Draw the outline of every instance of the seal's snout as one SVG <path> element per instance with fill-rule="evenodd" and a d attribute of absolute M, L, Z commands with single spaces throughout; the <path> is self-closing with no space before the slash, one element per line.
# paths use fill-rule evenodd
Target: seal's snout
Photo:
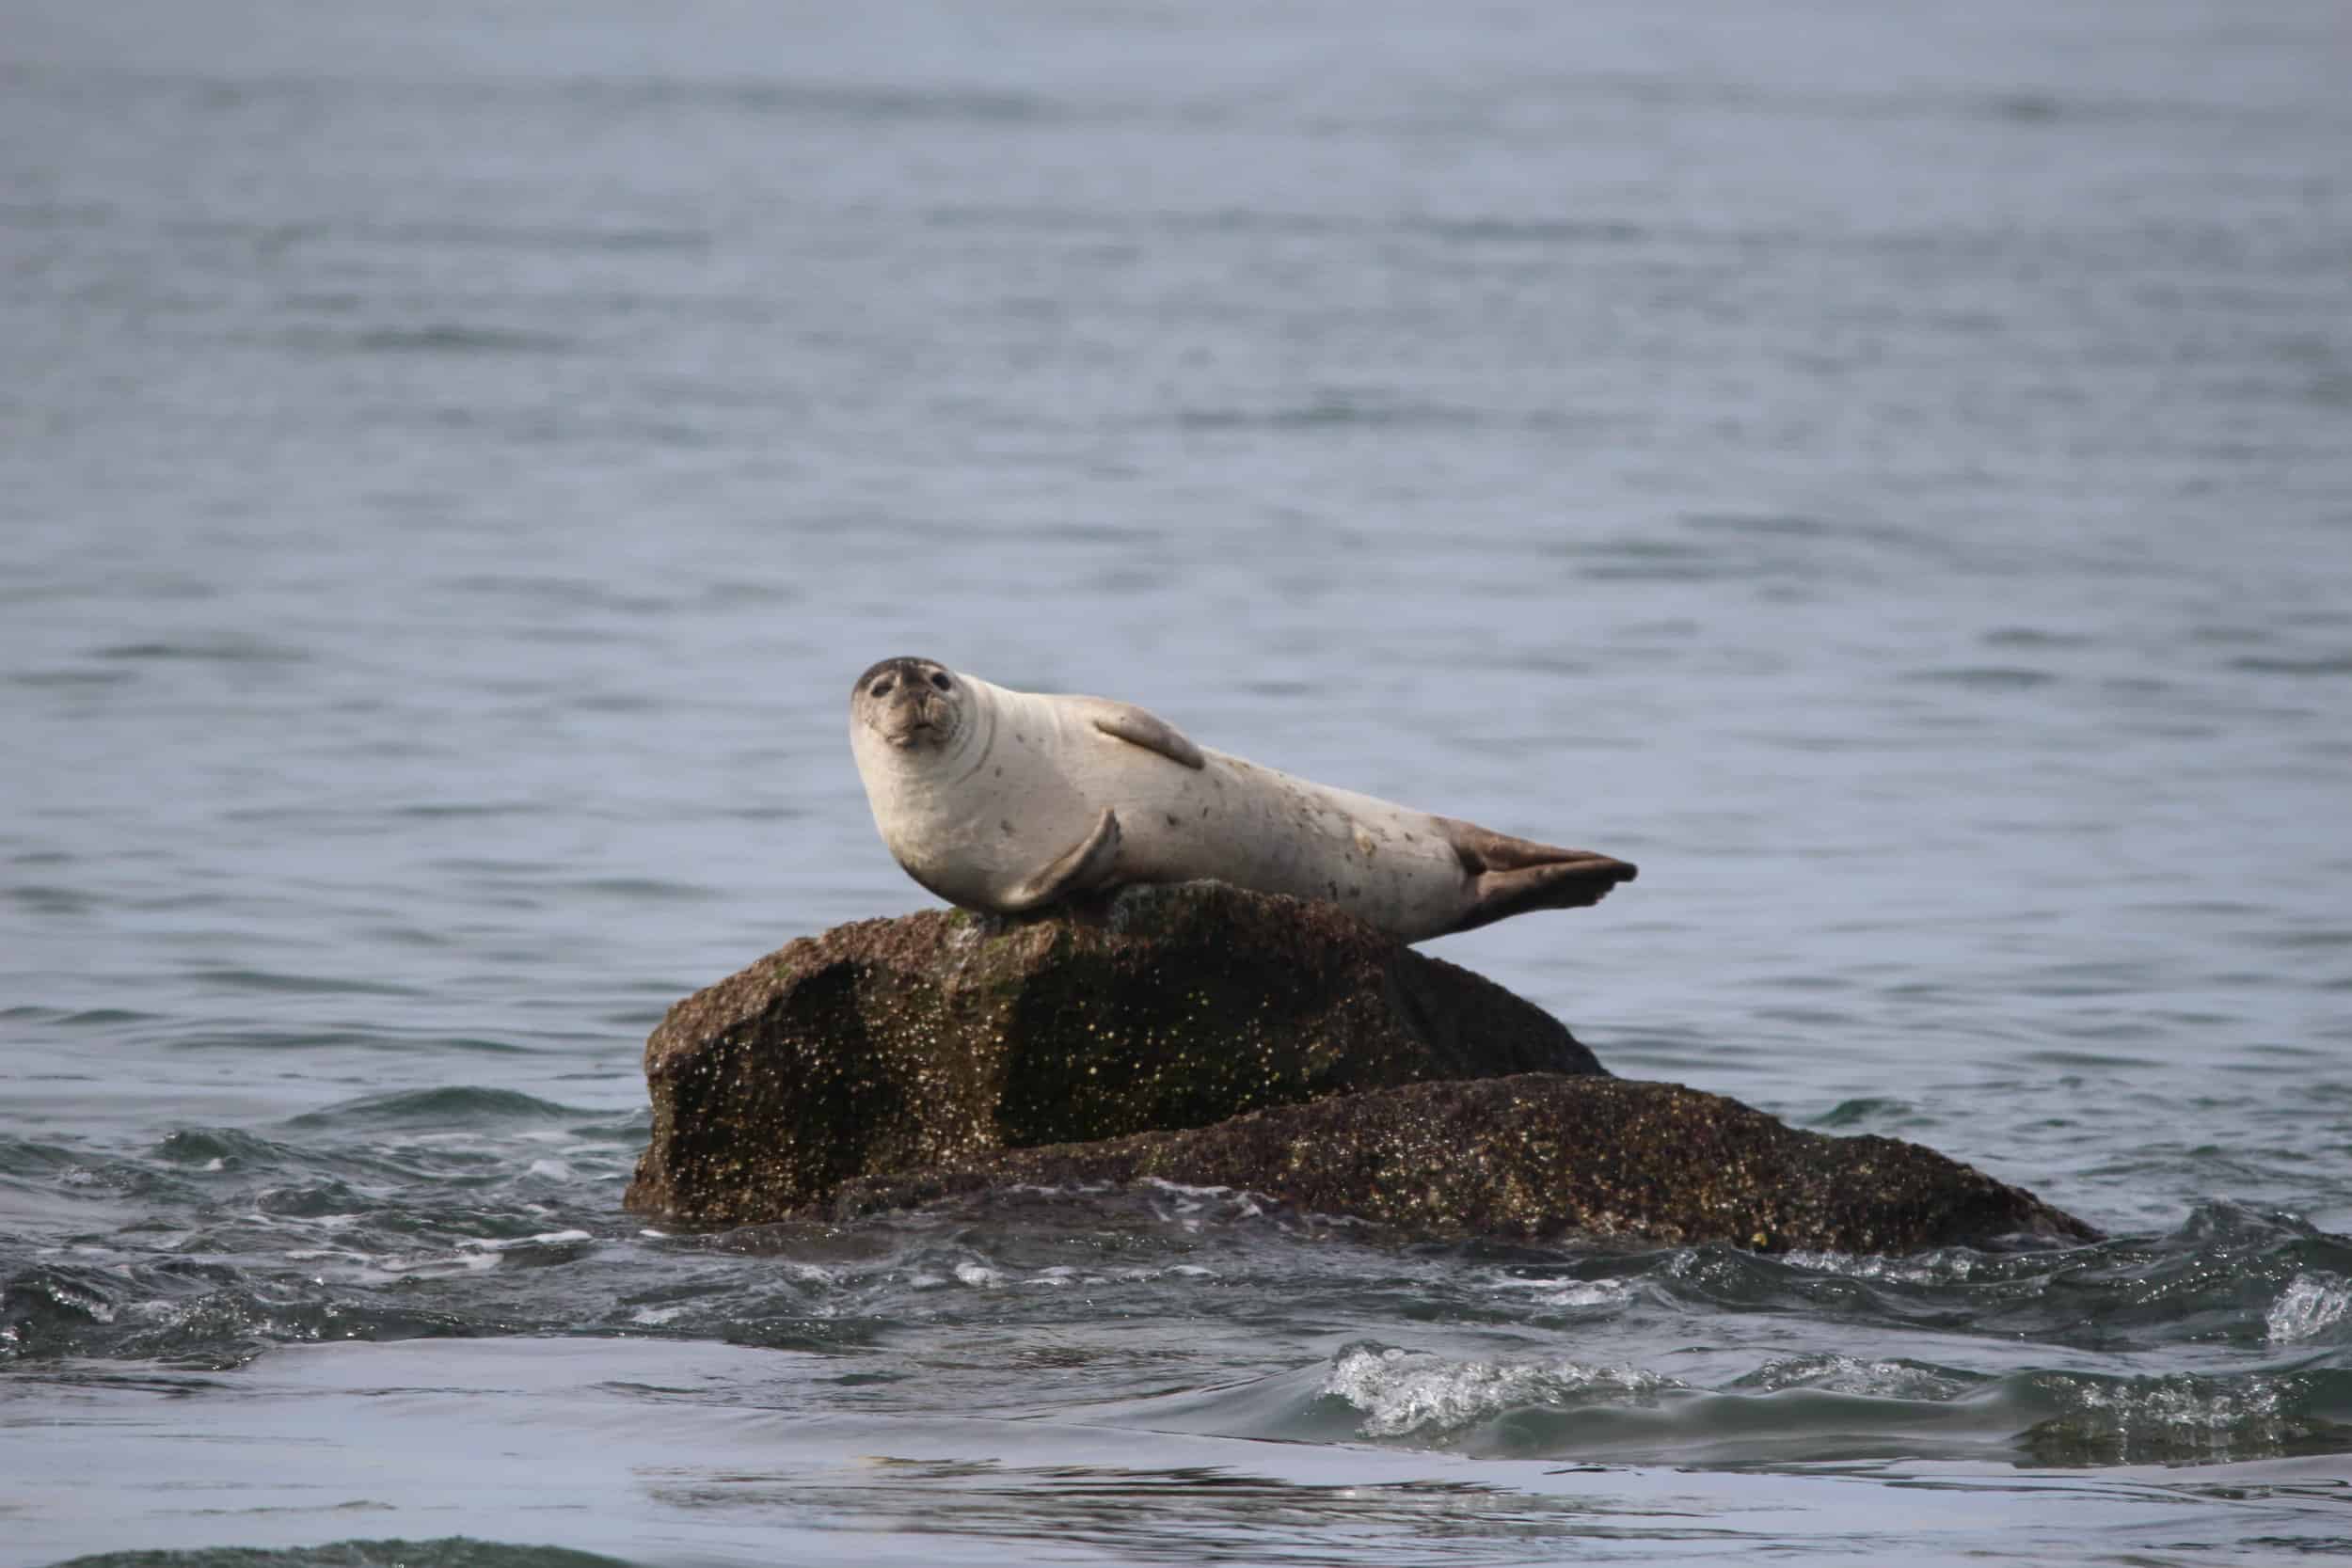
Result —
<path fill-rule="evenodd" d="M 904 749 L 945 746 L 953 738 L 957 724 L 956 716 L 949 705 L 935 696 L 910 692 L 886 712 L 882 727 L 893 745 Z"/>
<path fill-rule="evenodd" d="M 865 672 L 853 691 L 853 709 L 863 722 L 896 749 L 944 748 L 954 739 L 959 723 L 955 705 L 959 683 L 945 668 L 930 660 L 902 657 L 882 661 Z"/>

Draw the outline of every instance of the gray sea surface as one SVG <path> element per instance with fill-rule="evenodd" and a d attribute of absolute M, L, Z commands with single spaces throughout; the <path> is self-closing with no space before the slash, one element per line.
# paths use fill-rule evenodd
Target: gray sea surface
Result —
<path fill-rule="evenodd" d="M 2352 14 L 2338 0 L 1257 5 L 0 0 L 0 1562 L 151 1564 L 1498 1563 L 1613 1560 L 2286 1561 L 2352 1550 Z M 1642 863 L 1598 910 L 1523 918 L 1430 944 L 1557 1012 L 1618 1072 L 1728 1093 L 1805 1128 L 1920 1140 L 2089 1218 L 2112 1239 L 2073 1251 L 1867 1256 L 1376 1244 L 1343 1223 L 1220 1190 L 1002 1195 L 853 1225 L 668 1234 L 618 1206 L 648 1128 L 639 1051 L 666 1004 L 802 933 L 928 903 L 876 839 L 845 743 L 849 682 L 905 652 L 1023 688 L 1124 697 L 1213 745 L 1304 775 Z"/>

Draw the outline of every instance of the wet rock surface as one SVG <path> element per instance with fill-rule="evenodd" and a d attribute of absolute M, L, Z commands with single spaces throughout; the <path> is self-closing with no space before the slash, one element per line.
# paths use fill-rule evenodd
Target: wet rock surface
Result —
<path fill-rule="evenodd" d="M 828 1209 L 836 1220 L 1006 1184 L 1064 1185 L 1146 1180 L 1246 1188 L 1307 1212 L 1351 1215 L 1414 1238 L 1482 1237 L 1533 1243 L 1577 1237 L 1681 1244 L 1718 1241 L 1761 1251 L 1906 1252 L 1938 1245 L 2096 1240 L 2092 1228 L 2021 1191 L 1920 1146 L 1878 1136 L 1841 1138 L 1800 1131 L 1726 1098 L 1667 1084 L 1536 1073 L 1491 1080 L 1412 1085 L 1252 1114 L 1205 1129 L 1145 1133 L 1104 1142 L 1001 1151 L 948 1168 L 863 1178 L 843 1185 Z"/>
<path fill-rule="evenodd" d="M 1099 907 L 1021 923 L 946 910 L 852 924 L 794 942 L 673 1007 L 646 1046 L 654 1133 L 625 1200 L 631 1210 L 693 1225 L 852 1216 L 1001 1186 L 1166 1182 L 1248 1189 L 1302 1211 L 1359 1218 L 1406 1236 L 1547 1241 L 1576 1235 L 1673 1244 L 1719 1241 L 1758 1250 L 1904 1251 L 1947 1244 L 2094 1239 L 2091 1228 L 2024 1193 L 1923 1147 L 1878 1136 L 1843 1138 L 1799 1131 L 1732 1100 L 1674 1085 L 1614 1080 L 1555 1019 L 1474 974 L 1416 953 L 1330 908 L 1202 883 L 1126 891 Z"/>
<path fill-rule="evenodd" d="M 808 1212 L 858 1177 L 961 1165 L 997 1150 L 1204 1127 L 1250 1111 L 1413 1083 L 1527 1073 L 1601 1075 L 1605 1070 L 1556 1019 L 1479 975 L 1422 955 L 1327 907 L 1198 883 L 1129 890 L 1093 909 L 1021 923 L 946 910 L 848 925 L 792 943 L 673 1007 L 647 1043 L 654 1134 L 625 1201 L 631 1210 L 693 1223 L 741 1223 Z"/>

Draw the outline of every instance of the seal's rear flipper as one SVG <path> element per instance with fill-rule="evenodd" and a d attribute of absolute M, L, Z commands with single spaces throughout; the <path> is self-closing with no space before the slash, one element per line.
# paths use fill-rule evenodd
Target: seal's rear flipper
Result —
<path fill-rule="evenodd" d="M 1464 869 L 1472 879 L 1472 902 L 1454 930 L 1468 930 L 1512 915 L 1537 910 L 1580 908 L 1597 903 L 1615 884 L 1635 879 L 1638 867 L 1606 855 L 1519 839 L 1456 819 L 1441 818 L 1445 833 Z"/>
<path fill-rule="evenodd" d="M 1581 859 L 1477 874 L 1473 886 L 1473 901 L 1453 930 L 1469 930 L 1518 913 L 1539 910 L 1581 908 L 1597 903 L 1616 884 L 1635 879 L 1637 867 L 1600 854 Z"/>
<path fill-rule="evenodd" d="M 1089 835 L 1009 893 L 1002 902 L 999 912 L 1019 913 L 1030 911 L 1075 894 L 1092 891 L 1107 882 L 1116 864 L 1121 843 L 1121 832 L 1113 809 L 1105 807 Z"/>

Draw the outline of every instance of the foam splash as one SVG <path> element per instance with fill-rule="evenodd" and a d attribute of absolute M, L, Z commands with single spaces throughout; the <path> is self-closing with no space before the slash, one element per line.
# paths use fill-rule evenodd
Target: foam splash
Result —
<path fill-rule="evenodd" d="M 1365 1436 L 1440 1438 L 1516 1409 L 1537 1405 L 1563 1406 L 1597 1401 L 1647 1403 L 1662 1391 L 1684 1386 L 1674 1379 L 1636 1368 L 1588 1365 L 1566 1359 L 1518 1364 L 1453 1361 L 1397 1349 L 1358 1346 L 1340 1353 L 1319 1392 L 1343 1400 L 1365 1413 L 1360 1429 Z"/>
<path fill-rule="evenodd" d="M 2296 1273 L 2268 1311 L 2265 1322 L 2267 1338 L 2277 1345 L 2311 1340 L 2344 1320 L 2352 1308 L 2352 1285 L 2333 1274 Z"/>
<path fill-rule="evenodd" d="M 1531 1304 L 1541 1307 L 1580 1308 L 1609 1307 L 1624 1303 L 1633 1294 L 1634 1283 L 1627 1278 L 1612 1277 L 1590 1280 L 1553 1276 L 1521 1277 L 1513 1276 L 1492 1280 L 1487 1287 L 1496 1291 L 1526 1291 Z"/>
<path fill-rule="evenodd" d="M 1980 1258 L 1963 1249 L 1945 1249 L 1910 1258 L 1853 1254 L 1832 1251 L 1797 1249 L 1784 1254 L 1778 1261 L 1787 1266 L 1807 1272 L 1908 1284 L 1940 1285 L 1966 1281 L 1976 1273 Z"/>
<path fill-rule="evenodd" d="M 2063 1415 L 2040 1423 L 2024 1436 L 2041 1457 L 2066 1463 L 2214 1463 L 2285 1453 L 2311 1425 L 2296 1410 L 2297 1381 L 2265 1375 L 2228 1381 L 2184 1374 L 2114 1382 L 2054 1373 L 2042 1385 L 2065 1407 Z"/>
<path fill-rule="evenodd" d="M 1204 1222 L 1228 1223 L 1267 1217 L 1272 1200 L 1252 1191 L 1222 1185 L 1191 1185 L 1149 1176 L 1137 1183 L 1138 1190 L 1153 1196 L 1152 1212 L 1164 1223 L 1173 1223 L 1189 1231 L 1200 1231 Z"/>
<path fill-rule="evenodd" d="M 1939 1370 L 1901 1360 L 1868 1360 L 1846 1354 L 1816 1354 L 1772 1360 L 1736 1381 L 1734 1387 L 1770 1393 L 1798 1389 L 1876 1398 L 1943 1402 L 1956 1399 L 1970 1389 L 1969 1380 Z"/>
<path fill-rule="evenodd" d="M 461 1249 L 498 1253 L 532 1246 L 559 1245 L 594 1241 L 591 1232 L 580 1229 L 565 1229 L 520 1237 L 490 1239 L 483 1238 L 469 1238 L 459 1241 L 456 1245 Z"/>

